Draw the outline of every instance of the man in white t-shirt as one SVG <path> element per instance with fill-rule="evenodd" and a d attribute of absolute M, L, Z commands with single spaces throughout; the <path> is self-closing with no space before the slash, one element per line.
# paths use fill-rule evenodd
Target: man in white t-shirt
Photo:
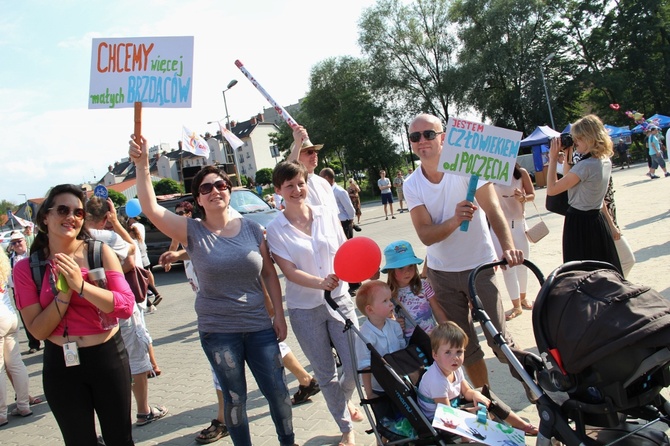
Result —
<path fill-rule="evenodd" d="M 391 218 L 395 219 L 393 208 L 393 195 L 391 190 L 392 186 L 391 182 L 386 176 L 385 170 L 379 171 L 380 177 L 377 182 L 379 188 L 381 192 L 381 198 L 385 215 L 385 219 L 388 220 L 388 216 L 387 205 L 390 206 Z"/>
<path fill-rule="evenodd" d="M 470 317 L 468 279 L 470 271 L 481 264 L 497 260 L 486 218 L 502 244 L 504 258 L 513 266 L 523 262 L 523 251 L 514 248 L 512 238 L 492 184 L 480 181 L 473 203 L 466 200 L 469 177 L 447 174 L 438 170 L 440 156 L 445 135 L 439 118 L 425 113 L 416 117 L 409 127 L 412 151 L 420 157 L 422 164 L 404 183 L 404 194 L 413 224 L 420 240 L 427 246 L 427 262 L 428 278 L 435 291 L 435 296 L 449 318 L 467 333 L 470 340 L 465 353 L 464 367 L 475 388 L 488 383 L 488 371 L 473 323 Z M 493 268 L 479 273 L 476 285 L 478 294 L 487 313 L 498 331 L 506 338 L 508 343 L 513 346 L 513 341 L 506 328 L 504 311 L 498 290 Z M 498 357 L 504 361 L 504 357 L 485 330 L 488 342 Z M 462 221 L 470 221 L 468 231 L 460 231 Z"/>

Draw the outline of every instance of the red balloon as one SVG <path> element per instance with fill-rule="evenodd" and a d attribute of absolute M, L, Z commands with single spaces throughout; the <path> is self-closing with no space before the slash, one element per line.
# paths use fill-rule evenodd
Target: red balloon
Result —
<path fill-rule="evenodd" d="M 334 262 L 334 271 L 338 278 L 350 283 L 357 283 L 371 278 L 379 269 L 381 262 L 382 253 L 379 247 L 372 239 L 365 237 L 355 237 L 345 242 L 338 250 L 335 255 Z"/>

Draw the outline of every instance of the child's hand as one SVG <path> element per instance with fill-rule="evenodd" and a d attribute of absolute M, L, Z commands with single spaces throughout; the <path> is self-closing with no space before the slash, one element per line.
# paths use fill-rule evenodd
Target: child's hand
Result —
<path fill-rule="evenodd" d="M 472 398 L 473 403 L 476 407 L 477 403 L 483 403 L 488 408 L 491 402 L 490 399 L 489 399 L 480 392 L 473 389 Z"/>
<path fill-rule="evenodd" d="M 400 325 L 404 333 L 405 327 L 405 317 L 397 316 L 397 321 Z"/>

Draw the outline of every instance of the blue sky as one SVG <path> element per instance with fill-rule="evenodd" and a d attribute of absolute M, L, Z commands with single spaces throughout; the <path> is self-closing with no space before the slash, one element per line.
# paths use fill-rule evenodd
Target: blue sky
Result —
<path fill-rule="evenodd" d="M 127 156 L 127 143 L 133 128 L 133 109 L 89 110 L 87 104 L 89 89 L 92 38 L 105 37 L 194 36 L 193 102 L 191 109 L 167 109 L 147 108 L 143 109 L 143 132 L 151 145 L 165 142 L 176 148 L 183 124 L 198 133 L 215 132 L 216 127 L 206 122 L 225 118 L 221 92 L 232 78 L 240 82 L 225 94 L 231 119 L 243 121 L 269 107 L 268 103 L 235 66 L 234 61 L 238 58 L 273 98 L 283 105 L 295 103 L 307 92 L 310 69 L 317 63 L 329 57 L 348 55 L 359 56 L 357 23 L 363 10 L 373 5 L 374 0 L 342 0 L 330 2 L 315 0 L 257 0 L 253 2 L 218 0 L 173 1 L 169 0 L 100 1 L 96 0 L 31 0 L 17 1 L 0 0 L 0 133 L 3 137 L 2 178 L 0 182 L 0 198 L 20 204 L 25 193 L 29 198 L 43 197 L 51 186 L 65 182 L 78 183 L 102 178 L 110 164 Z"/>

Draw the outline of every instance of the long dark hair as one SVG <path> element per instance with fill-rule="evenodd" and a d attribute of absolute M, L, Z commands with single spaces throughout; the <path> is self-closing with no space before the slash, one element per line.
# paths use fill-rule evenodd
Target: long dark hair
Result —
<path fill-rule="evenodd" d="M 35 219 L 38 230 L 30 249 L 30 253 L 39 252 L 43 252 L 46 259 L 50 254 L 49 249 L 48 228 L 45 223 L 46 215 L 53 206 L 56 197 L 62 194 L 71 194 L 77 197 L 85 207 L 86 199 L 85 194 L 80 187 L 70 184 L 61 184 L 52 188 L 44 201 L 41 205 L 36 215 Z M 88 240 L 92 237 L 86 228 L 85 222 L 86 216 L 83 217 L 80 231 L 75 238 L 79 240 Z"/>

